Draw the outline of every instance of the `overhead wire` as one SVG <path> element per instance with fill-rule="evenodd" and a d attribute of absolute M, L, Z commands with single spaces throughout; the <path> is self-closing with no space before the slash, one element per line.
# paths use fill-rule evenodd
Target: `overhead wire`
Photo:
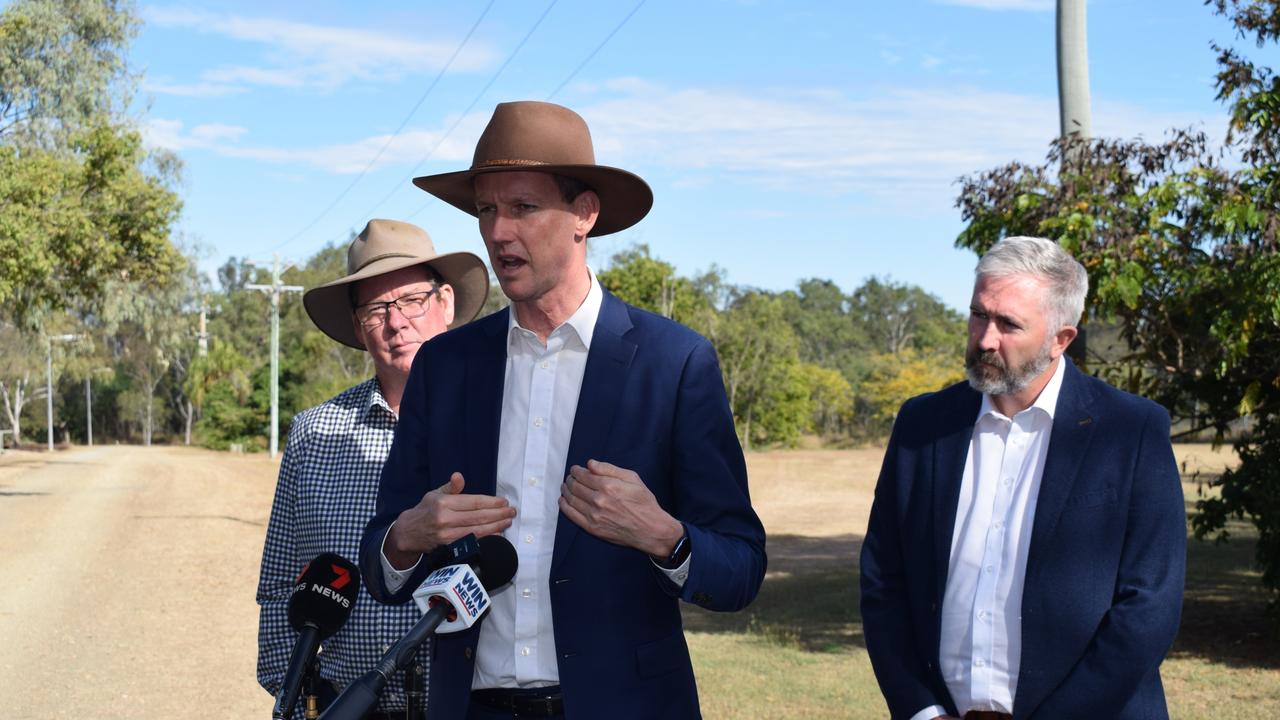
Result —
<path fill-rule="evenodd" d="M 648 0 L 640 0 L 632 9 L 604 38 L 591 52 L 587 54 L 584 58 L 545 99 L 550 100 L 572 81 L 577 75 L 599 52 L 626 24 L 646 2 Z M 434 198 L 430 198 L 421 206 L 410 215 L 409 214 L 408 219 L 413 219 L 424 210 L 432 205 L 435 200 Z M 457 125 L 456 121 L 454 124 L 441 140 L 447 137 Z M 476 100 L 473 100 L 472 107 L 479 98 L 477 96 Z M 409 180 L 414 176 L 411 173 Z"/>
<path fill-rule="evenodd" d="M 308 231 L 337 206 L 368 173 L 381 158 L 388 148 L 401 133 L 456 60 L 497 0 L 491 0 L 476 20 L 427 88 L 407 114 L 399 125 L 360 173 L 318 214 L 305 226 L 287 239 L 272 248 L 272 253 L 293 242 Z"/>

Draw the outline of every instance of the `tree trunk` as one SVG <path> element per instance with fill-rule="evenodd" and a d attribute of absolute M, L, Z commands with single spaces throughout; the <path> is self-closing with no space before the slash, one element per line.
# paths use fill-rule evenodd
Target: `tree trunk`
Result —
<path fill-rule="evenodd" d="M 29 378 L 25 376 L 14 382 L 12 388 L 0 380 L 0 393 L 3 397 L 6 411 L 12 430 L 12 441 L 15 448 L 21 443 L 21 420 L 22 410 L 28 400 L 25 390 Z"/>
<path fill-rule="evenodd" d="M 187 400 L 185 414 L 185 422 L 184 445 L 190 446 L 191 440 L 192 421 L 194 412 L 192 404 L 190 400 Z"/>
<path fill-rule="evenodd" d="M 144 439 L 144 445 L 150 448 L 152 439 L 152 423 L 153 403 L 154 397 L 149 388 L 146 398 L 145 420 Z"/>

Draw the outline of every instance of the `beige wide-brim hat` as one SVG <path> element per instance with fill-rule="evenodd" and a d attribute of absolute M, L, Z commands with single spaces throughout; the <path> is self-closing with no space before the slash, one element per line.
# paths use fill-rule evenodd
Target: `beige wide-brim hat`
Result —
<path fill-rule="evenodd" d="M 347 260 L 348 275 L 307 291 L 303 299 L 306 311 L 317 327 L 334 340 L 357 349 L 367 349 L 355 334 L 351 296 L 351 283 L 420 264 L 429 265 L 454 292 L 454 318 L 449 328 L 457 327 L 474 319 L 481 309 L 487 297 L 489 286 L 488 272 L 482 260 L 471 252 L 437 254 L 430 236 L 422 229 L 409 223 L 393 220 L 375 219 L 370 221 L 360 235 L 353 240 L 348 249 Z"/>
<path fill-rule="evenodd" d="M 584 120 L 572 110 L 555 104 L 533 101 L 499 103 L 477 144 L 470 170 L 419 177 L 412 180 L 418 187 L 473 216 L 477 215 L 473 181 L 477 175 L 496 172 L 533 171 L 552 173 L 576 179 L 588 185 L 600 198 L 601 210 L 590 236 L 601 236 L 621 231 L 639 222 L 653 205 L 653 194 L 647 183 L 638 176 L 625 170 L 596 164 L 590 132 Z"/>

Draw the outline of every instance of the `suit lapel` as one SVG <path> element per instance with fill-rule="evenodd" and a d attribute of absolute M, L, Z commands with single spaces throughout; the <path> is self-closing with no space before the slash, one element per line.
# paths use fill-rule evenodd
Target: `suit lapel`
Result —
<path fill-rule="evenodd" d="M 460 386 L 466 388 L 464 423 L 467 448 L 466 467 L 471 471 L 466 476 L 466 493 L 495 495 L 496 491 L 497 456 L 507 352 L 507 334 L 510 308 L 490 315 L 484 322 L 483 332 L 477 334 L 468 351 L 468 359 L 465 371 L 467 381 Z"/>
<path fill-rule="evenodd" d="M 1065 503 L 1079 474 L 1095 424 L 1091 414 L 1092 394 L 1081 372 L 1064 356 L 1065 367 L 1063 382 L 1054 416 L 1047 454 L 1035 511 L 1025 578 L 1025 588 L 1037 587 L 1032 578 L 1046 553 L 1051 551 L 1050 543 Z"/>
<path fill-rule="evenodd" d="M 605 290 L 588 354 L 566 460 L 565 473 L 574 464 L 580 465 L 605 450 L 625 385 L 627 374 L 636 350 L 636 345 L 622 337 L 633 327 L 625 305 Z M 582 529 L 561 513 L 558 520 L 551 569 L 557 568 Z"/>
<path fill-rule="evenodd" d="M 944 423 L 934 450 L 935 454 L 932 483 L 935 575 L 940 580 L 935 588 L 935 601 L 940 608 L 949 571 L 951 543 L 954 530 L 956 512 L 963 475 L 977 415 L 981 406 L 981 394 L 970 390 L 956 406 L 954 412 L 939 421 Z"/>

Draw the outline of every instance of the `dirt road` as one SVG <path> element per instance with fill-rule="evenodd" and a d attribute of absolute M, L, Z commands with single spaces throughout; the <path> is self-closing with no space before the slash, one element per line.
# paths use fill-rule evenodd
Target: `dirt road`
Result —
<path fill-rule="evenodd" d="M 18 720 L 54 718 L 269 718 L 271 699 L 254 681 L 257 609 L 253 593 L 276 467 L 269 459 L 183 449 L 106 446 L 45 454 L 9 452 L 0 457 L 0 699 L 0 717 Z"/>

